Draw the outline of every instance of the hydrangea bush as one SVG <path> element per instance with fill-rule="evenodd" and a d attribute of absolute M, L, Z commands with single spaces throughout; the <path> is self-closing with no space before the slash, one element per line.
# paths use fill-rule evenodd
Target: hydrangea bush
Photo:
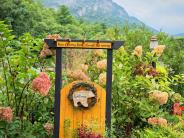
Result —
<path fill-rule="evenodd" d="M 160 128 L 164 131 L 159 131 L 156 135 L 159 137 L 166 136 L 164 130 L 167 129 L 171 129 L 173 125 L 179 124 L 182 118 L 179 115 L 181 111 L 176 111 L 177 107 L 174 114 L 173 110 L 173 106 L 176 106 L 176 102 L 182 102 L 183 99 L 179 93 L 175 92 L 172 88 L 173 85 L 177 85 L 184 82 L 183 75 L 169 76 L 169 68 L 159 59 L 163 54 L 165 48 L 168 48 L 164 45 L 158 45 L 151 51 L 142 48 L 146 46 L 140 46 L 136 46 L 134 50 L 129 52 L 122 48 L 119 50 L 114 52 L 113 77 L 113 88 L 112 92 L 113 96 L 112 101 L 113 99 L 113 110 L 112 117 L 113 115 L 112 137 L 152 137 L 143 130 L 149 129 L 155 131 L 152 133 L 156 133 L 155 128 Z M 86 60 L 85 65 L 89 67 L 85 72 L 86 75 L 90 77 L 91 80 L 99 84 L 105 88 L 106 82 L 106 67 L 107 63 L 106 58 L 106 52 L 102 50 L 94 50 L 91 54 L 91 56 Z M 152 65 L 152 61 L 156 63 L 157 67 L 155 69 Z M 76 78 L 81 79 L 80 76 Z M 143 136 L 142 133 L 146 133 Z M 178 133 L 177 131 L 174 132 Z"/>
<path fill-rule="evenodd" d="M 11 30 L 9 30 L 7 25 L 0 21 L 0 83 L 0 137 L 39 137 L 52 137 L 51 127 L 48 123 L 52 124 L 53 120 L 53 102 L 54 102 L 52 82 L 54 74 L 54 72 L 47 71 L 47 66 L 53 62 L 52 58 L 47 59 L 47 52 L 43 52 L 42 48 L 43 44 L 43 40 L 34 38 L 29 34 L 25 34 L 21 37 L 17 38 L 11 34 Z"/>
<path fill-rule="evenodd" d="M 173 113 L 173 105 L 177 102 L 183 103 L 183 99 L 179 93 L 175 92 L 172 88 L 173 85 L 177 85 L 184 82 L 183 75 L 169 76 L 169 70 L 165 64 L 159 59 L 162 55 L 166 46 L 162 45 L 159 45 L 150 52 L 143 49 L 144 46 L 137 46 L 132 53 L 127 51 L 123 48 L 118 51 L 114 52 L 115 57 L 113 70 L 114 74 L 113 89 L 113 124 L 114 136 L 135 137 L 147 138 L 166 137 L 175 135 L 176 136 L 180 136 L 180 132 L 177 130 L 183 121 L 182 116 L 179 116 Z M 157 67 L 155 68 L 152 67 L 152 62 L 156 62 Z M 175 127 L 172 126 L 178 126 L 174 131 L 170 131 Z M 173 98 L 177 96 L 179 98 Z M 159 128 L 159 131 L 155 130 Z M 166 135 L 166 130 L 168 130 Z M 183 130 L 180 131 L 183 133 Z"/>

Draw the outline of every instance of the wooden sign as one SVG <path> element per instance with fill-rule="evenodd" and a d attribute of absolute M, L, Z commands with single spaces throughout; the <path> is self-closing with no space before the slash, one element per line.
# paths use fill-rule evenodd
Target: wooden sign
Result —
<path fill-rule="evenodd" d="M 104 89 L 100 86 L 94 83 L 90 82 L 85 82 L 77 81 L 72 83 L 71 83 L 66 86 L 61 90 L 61 94 L 60 99 L 61 99 L 60 106 L 60 122 L 59 137 L 62 138 L 72 138 L 72 135 L 80 125 L 84 125 L 94 127 L 93 129 L 95 129 L 95 133 L 102 134 L 105 132 L 105 122 L 106 102 L 106 93 Z M 84 91 L 86 90 L 76 91 L 74 89 L 73 94 L 74 102 L 71 102 L 70 98 L 69 97 L 71 93 L 70 89 L 71 90 L 75 84 L 79 84 L 81 83 L 85 83 L 92 85 L 96 90 L 96 94 L 93 93 L 93 91 Z M 93 97 L 96 96 L 96 103 L 88 108 L 78 108 L 79 105 L 75 102 L 82 102 L 84 107 L 87 107 L 87 105 L 91 101 L 87 101 L 91 98 L 95 98 Z"/>
<path fill-rule="evenodd" d="M 119 48 L 123 45 L 124 41 L 112 41 L 106 40 L 108 41 L 92 40 L 81 40 L 59 39 L 52 39 L 46 38 L 48 39 L 44 39 L 45 43 L 51 48 L 56 48 L 56 65 L 55 88 L 55 94 L 54 127 L 54 138 L 70 138 L 72 133 L 69 133 L 69 136 L 66 136 L 64 132 L 68 130 L 72 130 L 76 128 L 78 123 L 81 124 L 86 122 L 90 124 L 90 125 L 95 124 L 90 121 L 96 121 L 100 128 L 96 128 L 101 132 L 104 132 L 106 126 L 108 130 L 108 137 L 110 137 L 111 121 L 111 108 L 112 96 L 111 92 L 112 88 L 112 66 L 113 50 Z M 107 71 L 106 90 L 102 89 L 101 87 L 96 84 L 93 84 L 96 90 L 92 88 L 86 89 L 81 89 L 83 90 L 78 89 L 75 91 L 72 90 L 72 93 L 69 89 L 73 87 L 73 83 L 65 87 L 61 91 L 62 85 L 62 48 L 68 48 L 91 49 L 107 49 Z M 69 125 L 69 129 L 65 129 L 68 127 Z"/>
<path fill-rule="evenodd" d="M 88 48 L 90 49 L 95 48 L 93 49 L 98 48 L 105 49 L 109 49 L 113 46 L 112 45 L 111 43 L 103 42 L 72 42 L 68 41 L 70 42 L 66 41 L 58 41 L 57 43 L 57 47 L 73 48 Z"/>
<path fill-rule="evenodd" d="M 54 48 L 58 47 L 61 48 L 72 48 L 89 49 L 116 49 L 120 48 L 123 44 L 123 42 L 121 41 L 108 41 L 92 40 L 78 40 L 62 39 L 45 39 L 44 41 L 49 45 L 49 47 Z"/>

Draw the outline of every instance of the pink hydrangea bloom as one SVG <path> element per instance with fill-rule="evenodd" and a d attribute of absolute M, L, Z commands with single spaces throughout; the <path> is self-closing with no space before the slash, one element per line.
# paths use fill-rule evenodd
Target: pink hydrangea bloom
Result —
<path fill-rule="evenodd" d="M 151 117 L 153 118 L 149 118 L 148 121 L 149 124 L 154 125 L 167 126 L 168 123 L 166 119 L 162 118 L 161 118 Z"/>
<path fill-rule="evenodd" d="M 48 48 L 44 46 L 44 47 L 40 53 L 40 57 L 43 58 L 47 57 L 48 56 L 52 56 L 53 54 L 53 52 Z M 46 44 L 45 43 L 45 45 L 46 45 Z"/>
<path fill-rule="evenodd" d="M 81 64 L 81 68 L 83 72 L 87 72 L 87 71 L 89 67 L 87 64 Z"/>
<path fill-rule="evenodd" d="M 180 106 L 180 103 L 174 103 L 173 106 L 173 113 L 174 115 L 178 115 L 181 116 L 182 114 L 182 110 Z"/>
<path fill-rule="evenodd" d="M 142 46 L 138 45 L 140 46 L 136 46 L 134 50 L 133 55 L 138 56 L 136 57 L 141 57 L 142 55 Z"/>
<path fill-rule="evenodd" d="M 148 118 L 148 123 L 154 125 L 158 124 L 158 118 L 154 117 L 150 118 Z"/>
<path fill-rule="evenodd" d="M 102 85 L 106 85 L 106 73 L 101 73 L 99 76 L 99 84 Z"/>
<path fill-rule="evenodd" d="M 163 92 L 156 90 L 155 90 L 151 93 L 150 94 L 149 98 L 154 101 L 156 101 L 161 105 L 163 105 L 167 103 L 169 96 L 167 92 Z"/>
<path fill-rule="evenodd" d="M 100 70 L 105 70 L 107 66 L 107 60 L 105 58 L 104 60 L 98 61 L 97 64 L 97 68 Z"/>
<path fill-rule="evenodd" d="M 41 52 L 40 53 L 40 57 L 43 58 L 48 57 L 46 56 L 51 56 L 55 55 L 55 51 L 48 48 L 50 47 L 45 43 Z M 47 38 L 50 39 L 58 39 L 62 37 L 58 34 L 51 34 L 53 35 L 48 35 Z"/>
<path fill-rule="evenodd" d="M 13 118 L 13 113 L 11 108 L 9 107 L 0 107 L 0 120 L 7 121 L 7 122 L 11 122 Z"/>
<path fill-rule="evenodd" d="M 165 48 L 165 45 L 159 45 L 155 47 L 153 51 L 154 55 L 155 53 L 157 57 L 158 55 L 158 57 L 161 56 Z"/>
<path fill-rule="evenodd" d="M 101 49 L 97 49 L 93 50 L 94 55 L 98 57 L 102 57 L 104 55 L 104 51 Z"/>
<path fill-rule="evenodd" d="M 73 80 L 79 80 L 88 81 L 91 79 L 81 70 L 76 70 L 72 71 L 68 71 L 67 74 L 68 77 L 73 78 Z"/>
<path fill-rule="evenodd" d="M 45 72 L 41 72 L 39 76 L 33 80 L 32 84 L 32 88 L 34 91 L 38 91 L 42 96 L 46 96 L 48 93 L 51 87 L 51 82 L 49 77 Z"/>
<path fill-rule="evenodd" d="M 53 124 L 49 123 L 45 123 L 44 126 L 45 131 L 49 134 L 52 132 L 53 128 Z"/>
<path fill-rule="evenodd" d="M 162 118 L 158 118 L 158 125 L 163 126 L 167 126 L 168 123 L 166 119 Z"/>

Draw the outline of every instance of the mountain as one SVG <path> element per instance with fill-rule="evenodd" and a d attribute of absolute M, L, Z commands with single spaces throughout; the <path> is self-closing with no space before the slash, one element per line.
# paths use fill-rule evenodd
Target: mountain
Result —
<path fill-rule="evenodd" d="M 60 5 L 64 5 L 68 6 L 70 10 L 73 15 L 79 18 L 82 18 L 88 21 L 96 22 L 100 22 L 105 23 L 108 25 L 117 24 L 122 24 L 127 23 L 139 25 L 145 25 L 144 23 L 139 20 L 135 17 L 129 16 L 129 15 L 124 8 L 119 5 L 111 0 L 43 0 L 45 6 L 46 5 L 48 7 L 56 8 Z"/>
<path fill-rule="evenodd" d="M 179 33 L 181 34 L 176 34 L 173 36 L 180 37 L 184 37 L 184 33 Z"/>

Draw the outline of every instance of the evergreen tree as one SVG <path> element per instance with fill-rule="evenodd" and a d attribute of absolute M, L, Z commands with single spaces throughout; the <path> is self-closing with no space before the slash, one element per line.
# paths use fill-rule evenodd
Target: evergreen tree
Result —
<path fill-rule="evenodd" d="M 62 5 L 61 5 L 58 10 L 57 13 L 57 19 L 58 23 L 62 25 L 71 24 L 74 22 L 74 18 L 71 14 L 69 10 L 66 6 Z"/>

